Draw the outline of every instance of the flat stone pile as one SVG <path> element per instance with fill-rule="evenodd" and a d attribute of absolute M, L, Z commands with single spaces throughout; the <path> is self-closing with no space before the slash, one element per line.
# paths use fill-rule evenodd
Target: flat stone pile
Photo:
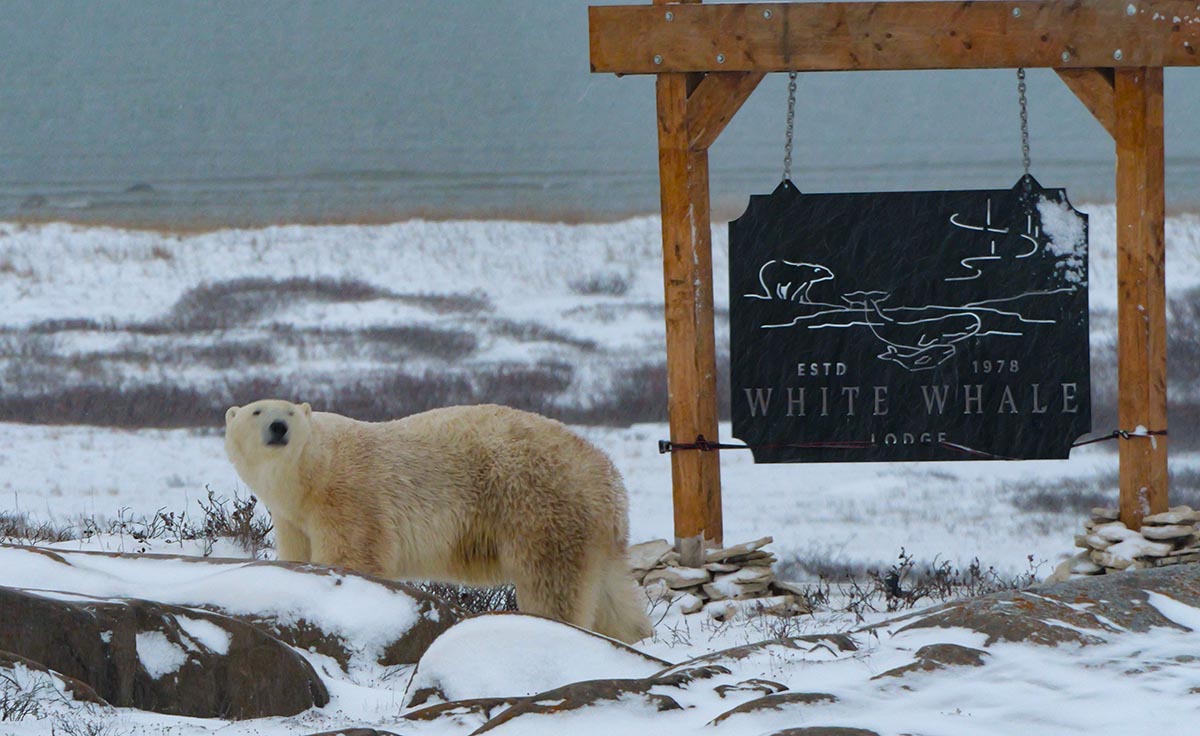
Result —
<path fill-rule="evenodd" d="M 702 612 L 719 621 L 764 614 L 795 615 L 811 612 L 804 589 L 775 579 L 771 566 L 778 560 L 774 554 L 762 549 L 774 539 L 768 536 L 754 541 L 722 548 L 706 550 L 703 567 L 685 567 L 680 564 L 680 556 L 668 541 L 660 539 L 631 546 L 629 552 L 635 578 L 652 600 L 677 601 L 683 613 L 688 614 Z"/>
<path fill-rule="evenodd" d="M 1075 546 L 1083 550 L 1060 565 L 1052 577 L 1057 581 L 1073 577 L 1152 568 L 1176 564 L 1200 562 L 1200 513 L 1187 506 L 1175 506 L 1165 512 L 1144 517 L 1142 529 L 1138 531 L 1127 528 L 1119 519 L 1119 511 L 1113 508 L 1093 508 L 1090 519 L 1084 523 L 1084 533 L 1075 537 Z"/>

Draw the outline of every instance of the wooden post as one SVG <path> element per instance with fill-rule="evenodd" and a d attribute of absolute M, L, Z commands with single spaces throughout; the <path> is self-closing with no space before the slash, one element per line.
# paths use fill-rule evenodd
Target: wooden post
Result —
<path fill-rule="evenodd" d="M 693 443 L 700 434 L 710 441 L 718 442 L 717 423 L 716 369 L 711 258 L 707 149 L 693 150 L 688 123 L 688 98 L 703 77 L 677 73 L 658 75 L 657 85 L 668 386 L 668 402 L 671 442 Z M 683 565 L 698 566 L 702 563 L 705 543 L 722 543 L 719 461 L 717 452 L 683 451 L 672 453 L 672 478 L 676 545 Z"/>
<path fill-rule="evenodd" d="M 1115 122 L 1117 161 L 1117 229 L 1119 425 L 1126 430 L 1167 430 L 1167 378 L 1164 222 L 1165 218 L 1163 110 L 1163 71 L 1161 67 L 1116 68 L 1114 80 Z M 1168 510 L 1167 436 L 1136 436 L 1120 442 L 1120 518 L 1129 528 L 1140 529 L 1143 516 Z"/>

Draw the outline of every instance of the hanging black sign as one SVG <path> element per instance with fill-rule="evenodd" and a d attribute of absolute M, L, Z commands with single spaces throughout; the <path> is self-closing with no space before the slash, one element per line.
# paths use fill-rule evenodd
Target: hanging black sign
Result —
<path fill-rule="evenodd" d="M 730 225 L 730 297 L 733 435 L 752 447 L 756 462 L 889 461 L 1066 458 L 1074 440 L 1091 430 L 1087 279 L 1087 217 L 1072 208 L 1063 189 L 1044 189 L 1027 175 L 1012 190 L 817 194 L 802 194 L 786 180 L 770 196 L 752 196 L 747 211 Z"/>

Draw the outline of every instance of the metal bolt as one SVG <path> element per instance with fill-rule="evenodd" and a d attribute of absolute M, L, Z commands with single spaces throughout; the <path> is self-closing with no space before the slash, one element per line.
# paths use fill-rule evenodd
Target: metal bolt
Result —
<path fill-rule="evenodd" d="M 772 11 L 770 10 L 764 10 L 761 16 L 765 19 L 770 19 L 772 16 Z"/>
<path fill-rule="evenodd" d="M 665 14 L 665 19 L 669 22 L 673 20 L 673 12 L 669 11 L 668 10 Z"/>
<path fill-rule="evenodd" d="M 724 54 L 718 54 L 716 58 L 716 60 L 718 64 L 722 64 L 725 62 L 725 58 Z"/>
<path fill-rule="evenodd" d="M 1123 57 L 1123 53 L 1120 49 L 1114 50 L 1113 56 L 1114 60 L 1120 61 Z"/>
<path fill-rule="evenodd" d="M 1062 61 L 1066 62 L 1070 60 L 1071 55 L 1069 51 L 1063 51 L 1061 55 L 1061 57 Z"/>
<path fill-rule="evenodd" d="M 653 62 L 657 65 L 661 65 L 663 60 L 662 56 L 656 54 L 653 58 Z"/>
<path fill-rule="evenodd" d="M 1126 15 L 1131 16 L 1135 15 L 1137 11 L 1135 5 L 1131 3 L 1131 4 L 1127 5 L 1126 11 Z"/>
<path fill-rule="evenodd" d="M 1013 7 L 1012 11 L 1012 15 L 1015 17 L 1019 17 L 1021 16 L 1021 12 L 1020 8 Z"/>

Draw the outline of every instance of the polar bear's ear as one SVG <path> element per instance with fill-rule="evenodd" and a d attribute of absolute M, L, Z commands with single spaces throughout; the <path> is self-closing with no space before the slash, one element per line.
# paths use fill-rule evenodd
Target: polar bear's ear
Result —
<path fill-rule="evenodd" d="M 312 411 L 311 407 L 309 403 L 303 403 L 299 406 L 301 410 L 306 417 L 310 416 Z"/>
<path fill-rule="evenodd" d="M 236 406 L 231 406 L 227 411 L 225 415 L 225 420 L 227 425 L 233 420 L 236 414 L 240 407 Z"/>

